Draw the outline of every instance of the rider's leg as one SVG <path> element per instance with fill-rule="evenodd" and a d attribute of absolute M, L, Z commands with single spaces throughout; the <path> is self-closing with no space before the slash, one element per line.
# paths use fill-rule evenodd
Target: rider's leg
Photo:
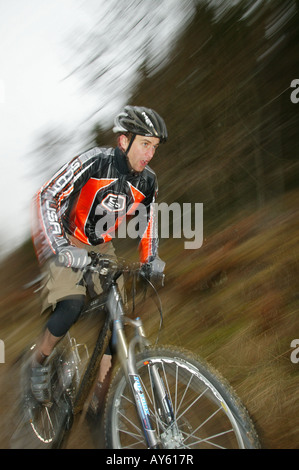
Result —
<path fill-rule="evenodd" d="M 51 353 L 55 346 L 59 341 L 62 337 L 63 336 L 57 337 L 51 334 L 48 328 L 46 328 L 41 340 L 37 347 L 35 351 L 34 358 L 35 361 L 39 364 L 43 364 L 45 360 Z"/>
<path fill-rule="evenodd" d="M 59 266 L 56 266 L 55 261 L 49 261 L 44 268 L 47 273 L 47 280 L 42 292 L 42 311 L 46 311 L 50 308 L 54 310 L 47 325 L 45 332 L 39 344 L 33 361 L 35 365 L 42 365 L 46 357 L 50 355 L 53 349 L 58 342 L 65 334 L 78 317 L 80 313 L 86 293 L 86 289 L 83 282 L 83 276 L 82 271 Z M 103 357 L 100 367 L 100 377 L 106 377 L 111 367 L 111 360 L 109 353 Z M 115 254 L 112 242 L 100 246 L 99 249 L 93 247 L 95 252 L 99 251 L 110 256 L 114 256 Z M 70 300 L 65 296 L 72 296 L 72 300 L 78 300 L 78 302 L 74 302 L 72 307 L 64 304 Z M 101 286 L 96 286 L 96 292 L 98 295 L 101 291 Z M 80 247 L 77 240 L 72 239 L 73 244 Z M 118 281 L 119 287 L 122 287 L 122 278 Z M 39 376 L 40 371 L 36 370 Z"/>
<path fill-rule="evenodd" d="M 74 296 L 71 298 L 65 299 L 58 302 L 54 311 L 51 315 L 40 343 L 37 348 L 35 356 L 36 361 L 41 364 L 44 362 L 45 358 L 49 356 L 53 350 L 55 346 L 77 320 L 84 305 L 84 296 Z"/>
<path fill-rule="evenodd" d="M 78 318 L 82 309 L 84 302 L 84 296 L 77 296 L 73 298 L 63 300 L 57 303 L 56 307 L 49 320 L 46 329 L 40 342 L 32 358 L 31 379 L 31 389 L 34 396 L 39 402 L 44 403 L 48 401 L 51 397 L 51 388 L 50 377 L 51 375 L 50 366 L 45 363 L 46 358 L 50 355 L 58 341 L 63 337 Z"/>

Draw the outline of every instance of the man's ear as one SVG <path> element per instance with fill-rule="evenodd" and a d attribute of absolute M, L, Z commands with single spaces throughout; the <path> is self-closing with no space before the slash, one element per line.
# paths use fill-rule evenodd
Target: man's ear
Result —
<path fill-rule="evenodd" d="M 118 146 L 119 146 L 121 150 L 125 152 L 128 146 L 129 142 L 129 141 L 126 135 L 123 134 L 119 136 L 118 142 Z"/>

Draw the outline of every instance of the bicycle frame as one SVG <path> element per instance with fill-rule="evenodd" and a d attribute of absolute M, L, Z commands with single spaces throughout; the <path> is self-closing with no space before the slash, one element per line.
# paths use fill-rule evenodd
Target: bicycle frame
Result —
<path fill-rule="evenodd" d="M 148 447 L 152 449 L 160 447 L 160 442 L 152 425 L 148 406 L 141 379 L 136 370 L 135 351 L 137 344 L 142 348 L 149 344 L 144 332 L 142 322 L 140 318 L 132 319 L 126 317 L 122 297 L 116 282 L 122 272 L 118 271 L 114 276 L 108 289 L 107 299 L 105 303 L 107 314 L 104 326 L 99 334 L 93 353 L 82 381 L 74 403 L 74 413 L 80 411 L 83 406 L 91 385 L 95 379 L 98 368 L 104 352 L 112 336 L 114 342 L 116 346 L 117 354 L 132 392 L 141 424 Z M 166 391 L 162 380 L 158 372 L 156 365 L 152 364 L 150 366 L 156 397 L 161 405 L 165 419 L 169 422 L 173 421 L 173 411 Z M 128 345 L 124 328 L 125 323 L 129 324 L 135 328 L 135 335 Z"/>
<path fill-rule="evenodd" d="M 141 319 L 138 316 L 135 320 L 125 317 L 122 299 L 116 283 L 111 286 L 108 298 L 107 305 L 109 312 L 114 318 L 114 330 L 117 340 L 117 353 L 125 373 L 133 395 L 145 438 L 149 448 L 153 449 L 160 448 L 160 442 L 152 425 L 148 406 L 140 377 L 136 370 L 135 349 L 138 343 L 142 349 L 150 343 L 145 335 Z M 161 407 L 165 419 L 169 424 L 174 422 L 174 415 L 170 401 L 162 380 L 159 374 L 157 366 L 149 363 L 151 373 L 151 377 L 157 399 Z M 124 320 L 135 328 L 135 335 L 127 346 L 124 328 Z"/>
<path fill-rule="evenodd" d="M 136 370 L 135 363 L 135 356 L 134 352 L 136 344 L 144 345 L 145 337 L 141 321 L 139 318 L 134 321 L 125 317 L 122 300 L 116 282 L 111 287 L 108 298 L 107 305 L 110 314 L 114 319 L 114 323 L 113 330 L 116 336 L 117 349 L 117 353 L 131 389 L 136 405 L 137 410 L 145 436 L 149 448 L 159 448 L 159 443 L 155 431 L 151 423 L 150 415 L 144 392 L 142 387 L 140 378 Z M 136 335 L 127 346 L 123 321 L 125 320 L 136 328 Z"/>

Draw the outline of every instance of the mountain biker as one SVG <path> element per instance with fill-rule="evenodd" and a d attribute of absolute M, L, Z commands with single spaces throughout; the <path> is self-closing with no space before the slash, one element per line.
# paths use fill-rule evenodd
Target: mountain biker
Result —
<path fill-rule="evenodd" d="M 113 132 L 117 134 L 117 148 L 93 148 L 76 157 L 62 167 L 35 195 L 33 206 L 33 224 L 32 237 L 37 257 L 42 268 L 47 274 L 47 280 L 42 292 L 42 312 L 50 308 L 52 312 L 47 322 L 45 330 L 34 354 L 31 369 L 31 390 L 36 399 L 41 402 L 48 401 L 50 390 L 50 370 L 45 361 L 55 346 L 79 317 L 84 303 L 86 288 L 84 284 L 82 270 L 90 262 L 89 251 L 95 251 L 113 254 L 112 237 L 120 223 L 141 204 L 145 209 L 139 245 L 140 262 L 150 268 L 151 272 L 163 272 L 165 263 L 159 259 L 153 207 L 157 193 L 157 180 L 155 174 L 148 165 L 159 144 L 167 141 L 167 130 L 163 119 L 152 109 L 134 106 L 126 106 L 116 117 Z M 99 380 L 100 386 L 111 365 L 111 352 L 108 348 L 101 362 Z"/>

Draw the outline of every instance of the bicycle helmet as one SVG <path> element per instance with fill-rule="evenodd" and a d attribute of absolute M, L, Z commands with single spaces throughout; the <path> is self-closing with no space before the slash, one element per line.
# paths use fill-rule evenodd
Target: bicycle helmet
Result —
<path fill-rule="evenodd" d="M 115 133 L 125 133 L 129 132 L 136 135 L 140 135 L 150 137 L 155 137 L 159 138 L 161 143 L 166 142 L 168 135 L 166 126 L 164 120 L 160 117 L 158 113 L 151 109 L 145 107 L 131 106 L 127 105 L 122 112 L 121 112 L 116 116 L 113 131 Z"/>

